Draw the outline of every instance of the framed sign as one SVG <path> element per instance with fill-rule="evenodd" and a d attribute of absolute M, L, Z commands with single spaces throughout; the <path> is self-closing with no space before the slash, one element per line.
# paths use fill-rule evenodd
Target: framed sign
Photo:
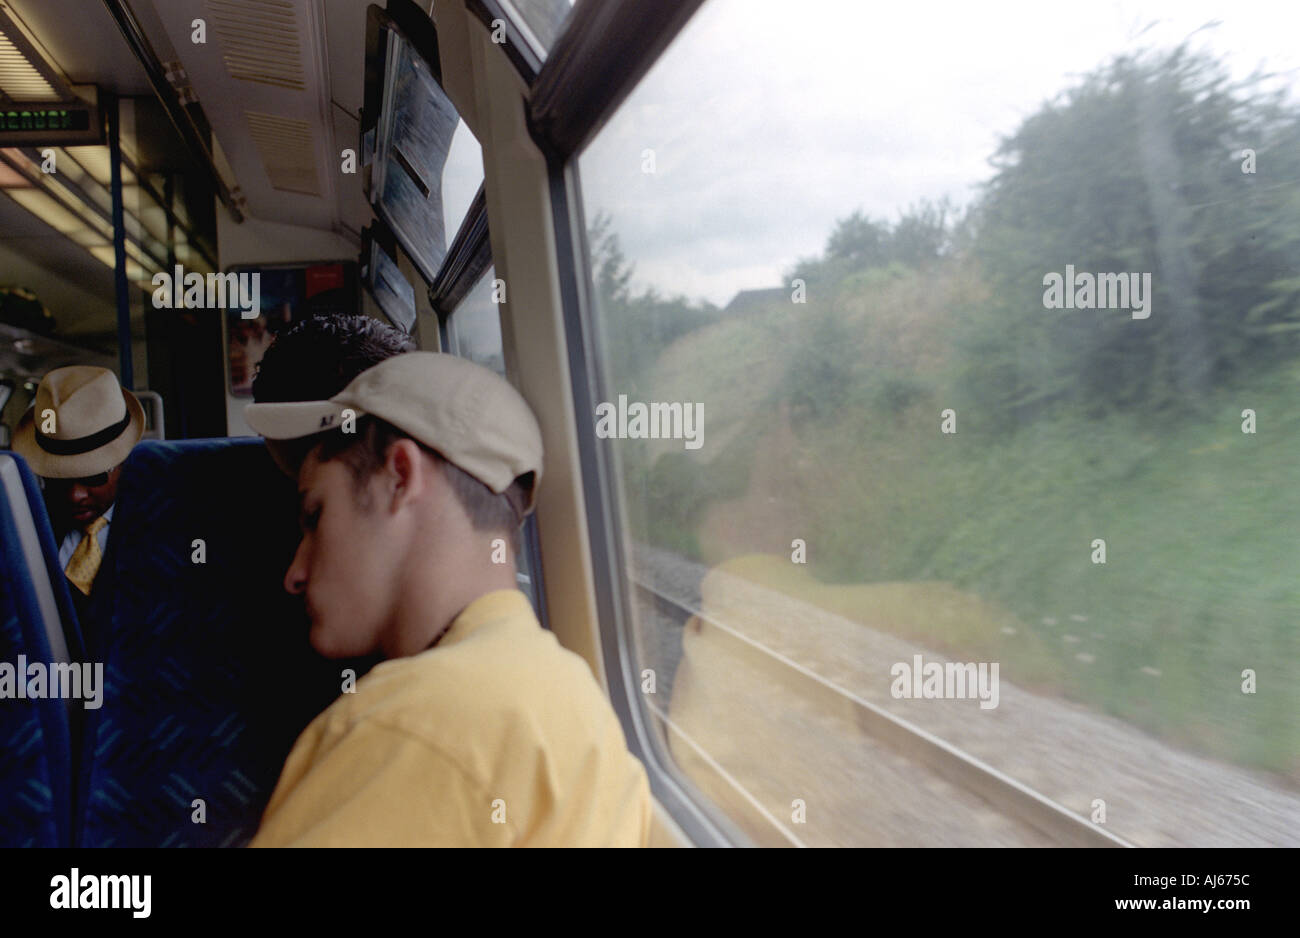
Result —
<path fill-rule="evenodd" d="M 460 117 L 442 87 L 436 30 L 423 11 L 409 0 L 401 0 L 382 10 L 374 5 L 368 6 L 365 69 L 366 76 L 361 128 L 366 158 L 365 191 L 378 216 L 383 219 L 427 283 L 434 280 L 447 252 L 442 186 L 444 169 Z"/>

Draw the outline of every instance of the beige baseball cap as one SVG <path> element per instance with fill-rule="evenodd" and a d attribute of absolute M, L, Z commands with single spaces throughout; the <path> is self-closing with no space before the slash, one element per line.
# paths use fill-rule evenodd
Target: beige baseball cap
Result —
<path fill-rule="evenodd" d="M 528 404 L 513 386 L 489 369 L 454 355 L 431 352 L 406 352 L 369 367 L 332 398 L 321 401 L 249 404 L 244 411 L 249 425 L 268 440 L 290 440 L 342 429 L 349 409 L 357 420 L 367 415 L 384 420 L 435 451 L 500 495 L 518 476 L 531 472 L 535 476 L 527 508 L 533 509 L 542 472 L 543 449 L 540 428 Z"/>

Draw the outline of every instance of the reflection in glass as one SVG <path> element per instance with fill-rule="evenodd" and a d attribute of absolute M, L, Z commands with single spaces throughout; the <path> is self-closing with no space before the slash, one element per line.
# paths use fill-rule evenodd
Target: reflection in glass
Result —
<path fill-rule="evenodd" d="M 448 320 L 447 329 L 450 353 L 464 357 L 484 366 L 507 378 L 504 360 L 499 308 L 492 294 L 496 286 L 495 269 L 490 266 L 471 291 L 465 297 Z M 537 580 L 539 573 L 533 546 L 537 538 L 535 516 L 530 514 L 522 534 L 517 576 L 518 586 L 532 601 L 540 619 L 545 621 L 540 604 L 541 594 Z"/>
<path fill-rule="evenodd" d="M 490 368 L 502 376 L 506 376 L 499 309 L 493 298 L 495 272 L 490 266 L 449 318 L 447 329 L 451 353 L 464 357 Z"/>
<path fill-rule="evenodd" d="M 938 771 L 877 729 L 886 712 L 1037 791 L 1093 829 L 1142 845 L 1296 845 L 1300 830 L 1300 576 L 1296 390 L 1300 390 L 1300 112 L 1289 58 L 1259 81 L 1247 73 L 1277 33 L 1269 18 L 1231 7 L 1224 33 L 1197 30 L 1176 3 L 1141 3 L 1150 32 L 1091 26 L 1065 59 L 1020 54 L 1047 45 L 972 11 L 938 59 L 924 11 L 890 12 L 891 44 L 865 60 L 852 45 L 883 27 L 841 3 L 775 7 L 719 0 L 706 4 L 580 159 L 604 402 L 703 403 L 703 447 L 620 419 L 608 446 L 616 464 L 636 611 L 632 674 L 654 671 L 657 692 L 637 695 L 685 776 L 761 844 L 960 845 L 1058 842 L 972 790 L 968 773 Z M 998 700 L 919 694 L 907 674 L 964 663 L 1000 666 Z M 1047 36 L 1063 26 L 1044 10 L 1023 25 Z M 1055 279 L 1068 282 L 1068 303 L 1045 296 Z M 877 79 L 896 93 L 863 95 Z M 1266 177 L 1252 160 L 1277 159 Z"/>

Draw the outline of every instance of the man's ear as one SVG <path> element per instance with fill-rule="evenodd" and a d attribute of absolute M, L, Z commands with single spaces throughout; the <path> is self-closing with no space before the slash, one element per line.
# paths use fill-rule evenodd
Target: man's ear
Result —
<path fill-rule="evenodd" d="M 406 501 L 419 497 L 429 485 L 429 467 L 418 444 L 408 438 L 396 441 L 389 446 L 385 456 L 385 473 L 392 486 L 391 508 L 397 509 Z"/>

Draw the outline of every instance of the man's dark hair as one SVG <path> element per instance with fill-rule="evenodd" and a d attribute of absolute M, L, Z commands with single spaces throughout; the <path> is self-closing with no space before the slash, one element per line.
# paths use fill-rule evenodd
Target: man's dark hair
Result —
<path fill-rule="evenodd" d="M 344 389 L 358 374 L 398 354 L 416 350 L 415 343 L 404 332 L 370 317 L 354 316 L 319 316 L 302 320 L 275 338 L 261 360 L 251 388 L 255 402 L 291 402 L 329 399 Z M 355 434 L 336 431 L 277 444 L 291 466 L 298 466 L 318 444 L 320 462 L 340 457 L 351 469 L 358 492 L 383 462 L 389 446 L 400 439 L 414 439 L 381 419 L 364 417 L 358 423 Z M 497 530 L 507 535 L 515 557 L 519 554 L 519 533 L 533 480 L 531 472 L 499 495 L 419 441 L 413 441 L 436 460 L 477 530 Z"/>
<path fill-rule="evenodd" d="M 363 417 L 358 421 L 355 433 L 344 433 L 338 429 L 312 439 L 320 441 L 315 456 L 322 463 L 338 457 L 352 472 L 356 492 L 360 492 L 371 475 L 383 466 L 389 445 L 409 438 L 434 459 L 468 515 L 475 530 L 496 531 L 506 536 L 514 556 L 518 557 L 520 550 L 520 532 L 534 479 L 532 472 L 519 477 L 501 494 L 496 494 L 486 485 L 405 432 L 378 418 Z"/>
<path fill-rule="evenodd" d="M 340 392 L 357 376 L 372 366 L 401 353 L 415 350 L 416 346 L 412 339 L 400 330 L 373 318 L 359 315 L 327 316 L 322 315 L 302 320 L 275 338 L 260 361 L 252 386 L 254 402 L 285 402 L 325 400 Z"/>

